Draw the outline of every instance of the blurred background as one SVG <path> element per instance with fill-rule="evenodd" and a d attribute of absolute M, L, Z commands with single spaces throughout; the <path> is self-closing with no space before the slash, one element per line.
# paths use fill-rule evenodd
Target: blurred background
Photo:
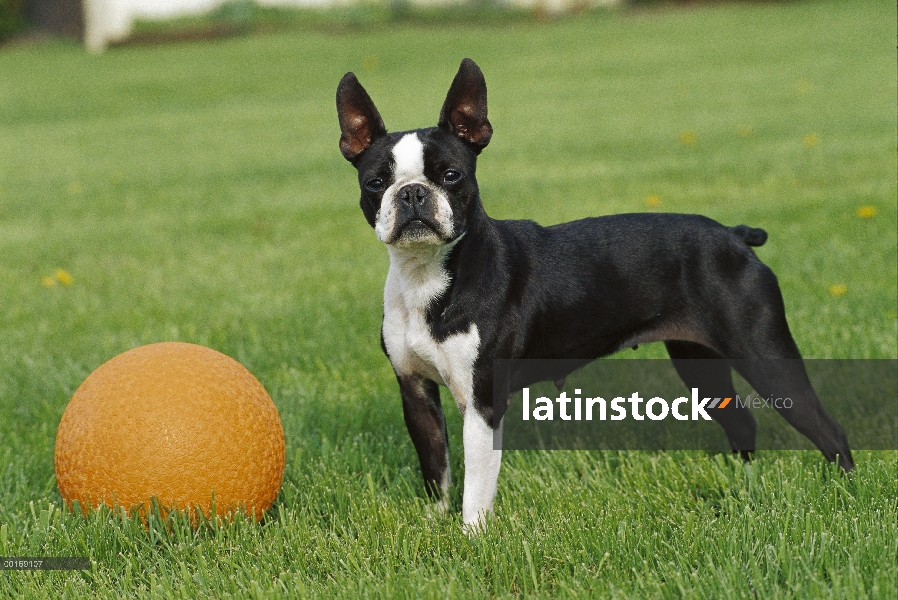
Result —
<path fill-rule="evenodd" d="M 89 49 L 96 52 L 102 51 L 110 44 L 125 42 L 133 36 L 135 21 L 161 21 L 201 16 L 209 17 L 203 29 L 198 22 L 177 32 L 182 36 L 225 35 L 244 32 L 254 24 L 265 9 L 330 8 L 381 9 L 396 17 L 417 9 L 456 7 L 472 9 L 527 9 L 548 15 L 578 12 L 598 6 L 612 7 L 624 4 L 646 4 L 645 0 L 532 0 L 166 0 L 0 0 L 0 39 L 29 30 L 54 34 L 82 40 Z"/>

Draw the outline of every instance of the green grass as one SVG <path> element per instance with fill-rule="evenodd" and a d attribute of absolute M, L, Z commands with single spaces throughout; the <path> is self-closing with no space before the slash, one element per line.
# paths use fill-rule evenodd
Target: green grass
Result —
<path fill-rule="evenodd" d="M 532 218 L 547 224 L 595 214 L 648 210 L 645 199 L 657 195 L 664 211 L 702 213 L 727 223 L 766 227 L 771 239 L 758 253 L 780 277 L 793 333 L 807 357 L 898 357 L 896 162 L 896 16 L 893 2 L 735 4 L 587 15 L 553 21 L 442 27 L 424 24 L 276 32 L 195 44 L 120 47 L 96 58 L 65 42 L 0 50 L 0 556 L 88 555 L 94 566 L 86 572 L 1 572 L 0 597 L 521 597 L 895 597 L 898 586 L 898 461 L 894 452 L 858 452 L 856 474 L 843 478 L 815 452 L 768 452 L 746 467 L 727 456 L 699 453 L 506 452 L 495 521 L 483 535 L 469 540 L 460 530 L 460 489 L 453 490 L 451 515 L 429 519 L 414 452 L 403 425 L 396 383 L 377 341 L 387 257 L 359 212 L 354 171 L 338 153 L 334 90 L 344 71 L 355 70 L 393 130 L 433 124 L 460 58 L 471 55 L 486 72 L 495 135 L 478 172 L 486 209 L 495 218 Z M 52 456 L 56 427 L 72 391 L 101 362 L 136 345 L 178 339 L 207 345 L 239 359 L 264 383 L 281 412 L 288 446 L 283 492 L 265 522 L 190 529 L 181 522 L 147 528 L 102 511 L 84 520 L 67 512 L 55 487 Z M 460 418 L 448 410 L 455 480 L 462 480 Z M 73 275 L 72 285 L 42 285 L 58 268 Z M 650 344 L 630 356 L 661 357 L 664 349 Z M 877 207 L 870 220 L 856 216 L 860 206 Z"/>

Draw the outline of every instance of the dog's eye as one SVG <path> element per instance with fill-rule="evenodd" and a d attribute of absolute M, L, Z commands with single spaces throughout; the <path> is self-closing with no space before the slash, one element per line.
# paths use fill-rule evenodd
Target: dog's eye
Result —
<path fill-rule="evenodd" d="M 385 188 L 385 184 L 383 179 L 379 178 L 375 178 L 370 180 L 365 184 L 365 188 L 369 191 L 373 193 L 377 193 L 382 192 Z"/>
<path fill-rule="evenodd" d="M 462 179 L 462 174 L 458 171 L 453 169 L 449 169 L 444 173 L 443 177 L 443 181 L 448 184 L 456 183 Z"/>

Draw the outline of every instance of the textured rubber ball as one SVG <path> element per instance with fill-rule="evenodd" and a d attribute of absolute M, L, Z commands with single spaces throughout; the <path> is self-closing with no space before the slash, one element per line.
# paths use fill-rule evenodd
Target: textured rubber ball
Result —
<path fill-rule="evenodd" d="M 208 518 L 214 513 L 223 516 L 240 509 L 259 520 L 278 495 L 285 465 L 285 443 L 279 413 L 261 383 L 240 363 L 216 351 L 194 344 L 167 342 L 139 347 L 118 355 L 93 371 L 75 392 L 62 416 L 55 444 L 55 471 L 60 493 L 70 509 L 76 499 L 84 512 L 103 503 L 110 507 L 121 506 L 131 514 L 145 515 L 154 498 L 164 512 L 188 509 L 195 517 L 197 508 Z"/>

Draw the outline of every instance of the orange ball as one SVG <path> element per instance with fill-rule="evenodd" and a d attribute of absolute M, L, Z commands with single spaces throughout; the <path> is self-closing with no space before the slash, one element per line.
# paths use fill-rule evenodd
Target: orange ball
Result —
<path fill-rule="evenodd" d="M 201 510 L 207 518 L 214 513 L 223 516 L 241 508 L 258 520 L 274 501 L 280 488 L 285 462 L 285 445 L 282 425 L 276 408 L 261 383 L 238 362 L 214 350 L 193 344 L 170 342 L 143 346 L 120 354 L 97 368 L 76 390 L 61 419 L 55 444 L 55 470 L 60 493 L 69 507 L 78 499 L 84 511 L 103 504 L 123 507 L 130 513 L 145 516 L 154 496 L 164 512 L 175 509 Z"/>

